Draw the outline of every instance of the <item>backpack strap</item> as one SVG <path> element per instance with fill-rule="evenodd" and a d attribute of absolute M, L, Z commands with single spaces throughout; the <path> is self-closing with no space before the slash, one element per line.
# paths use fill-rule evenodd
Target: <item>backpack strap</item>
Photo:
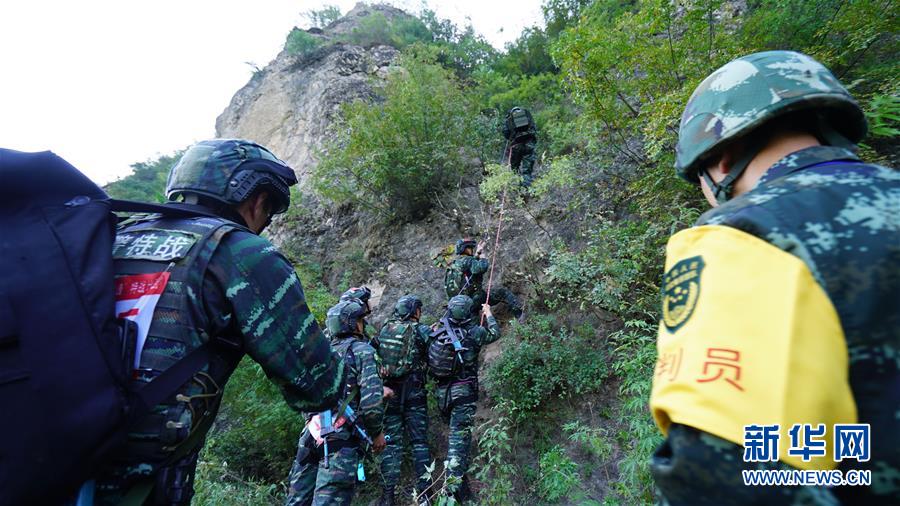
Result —
<path fill-rule="evenodd" d="M 222 219 L 222 218 L 203 206 L 173 202 L 163 204 L 159 204 L 113 199 L 108 199 L 110 209 L 114 212 L 148 213 L 161 214 L 173 217 L 198 217 L 202 216 Z"/>

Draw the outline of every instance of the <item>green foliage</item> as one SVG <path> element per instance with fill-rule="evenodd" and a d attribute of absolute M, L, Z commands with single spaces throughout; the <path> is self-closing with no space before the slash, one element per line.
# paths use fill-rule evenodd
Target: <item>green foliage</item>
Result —
<path fill-rule="evenodd" d="M 479 454 L 474 466 L 475 477 L 487 486 L 479 494 L 480 503 L 489 506 L 508 504 L 509 499 L 513 489 L 513 479 L 516 474 L 516 466 L 512 464 L 512 448 L 511 433 L 513 428 L 509 417 L 505 415 L 505 408 L 502 403 L 492 410 L 500 415 L 478 427 L 477 431 L 479 435 L 478 442 Z"/>
<path fill-rule="evenodd" d="M 616 484 L 617 491 L 627 504 L 650 503 L 653 497 L 649 463 L 651 454 L 663 440 L 652 421 L 647 404 L 650 394 L 652 375 L 656 358 L 656 314 L 649 319 L 653 323 L 643 320 L 630 320 L 625 322 L 624 328 L 610 335 L 610 341 L 614 346 L 611 357 L 613 371 L 621 380 L 619 394 L 623 401 L 620 415 L 625 427 L 618 435 L 619 444 L 624 450 L 625 456 L 619 464 L 619 479 Z"/>
<path fill-rule="evenodd" d="M 509 196 L 514 196 L 518 197 L 518 190 L 522 182 L 521 176 L 512 171 L 508 165 L 492 164 L 486 165 L 487 176 L 482 181 L 479 186 L 480 193 L 483 200 L 488 203 L 500 203 L 505 192 Z"/>
<path fill-rule="evenodd" d="M 609 459 L 612 455 L 613 451 L 613 447 L 607 430 L 600 427 L 591 427 L 579 421 L 575 420 L 564 425 L 563 429 L 570 434 L 569 439 L 573 442 L 582 445 L 593 456 L 602 461 Z"/>
<path fill-rule="evenodd" d="M 533 195 L 539 197 L 547 195 L 554 189 L 570 189 L 576 186 L 577 182 L 577 170 L 574 158 L 570 156 L 560 156 L 550 161 L 549 167 L 541 176 L 534 180 L 528 191 Z"/>
<path fill-rule="evenodd" d="M 296 441 L 303 427 L 303 419 L 286 405 L 274 384 L 267 379 L 261 367 L 249 358 L 245 358 L 238 367 L 226 386 L 220 420 L 231 424 L 224 430 L 213 431 L 207 439 L 206 452 L 215 456 L 218 461 L 228 463 L 229 467 L 241 476 L 273 482 L 283 479 L 287 471 L 286 464 L 296 452 Z"/>
<path fill-rule="evenodd" d="M 554 398 L 570 398 L 596 391 L 601 386 L 607 375 L 605 350 L 594 340 L 593 330 L 587 325 L 575 329 L 559 328 L 551 318 L 535 314 L 526 324 L 513 324 L 503 337 L 504 351 L 488 369 L 486 385 L 492 397 L 506 403 L 513 419 L 521 419 L 542 408 L 545 403 Z"/>
<path fill-rule="evenodd" d="M 309 22 L 312 27 L 324 28 L 341 18 L 341 13 L 340 8 L 334 5 L 326 5 L 319 9 L 313 9 L 306 11 L 303 15 Z"/>
<path fill-rule="evenodd" d="M 569 457 L 565 448 L 561 446 L 555 446 L 540 457 L 540 478 L 538 484 L 538 489 L 541 497 L 551 502 L 556 502 L 568 495 L 571 490 L 577 486 L 580 480 L 578 472 L 578 465 Z"/>
<path fill-rule="evenodd" d="M 322 41 L 319 37 L 311 34 L 304 30 L 297 28 L 293 28 L 289 34 L 285 43 L 285 49 L 289 54 L 302 56 L 308 54 L 321 45 Z"/>
<path fill-rule="evenodd" d="M 283 504 L 283 496 L 280 485 L 250 479 L 246 479 L 237 472 L 229 467 L 227 461 L 221 460 L 215 455 L 204 449 L 201 455 L 195 480 L 195 495 L 191 504 L 203 506 L 241 506 L 250 504 L 275 506 Z"/>
<path fill-rule="evenodd" d="M 419 17 L 428 29 L 432 37 L 428 45 L 433 52 L 435 61 L 446 68 L 453 70 L 459 78 L 465 79 L 472 75 L 477 69 L 494 61 L 498 55 L 497 51 L 481 36 L 476 33 L 470 23 L 461 29 L 449 20 L 437 18 L 435 12 L 425 8 Z"/>
<path fill-rule="evenodd" d="M 354 102 L 343 107 L 335 141 L 328 145 L 313 175 L 314 187 L 324 196 L 338 203 L 355 203 L 388 218 L 413 219 L 422 217 L 431 208 L 434 196 L 459 181 L 464 166 L 461 151 L 469 144 L 472 131 L 472 111 L 467 99 L 451 73 L 425 58 L 413 54 L 402 57 L 402 69 L 390 74 L 383 92 L 384 100 L 373 104 Z"/>
<path fill-rule="evenodd" d="M 572 251 L 562 244 L 557 244 L 550 255 L 550 263 L 546 270 L 548 291 L 546 303 L 552 308 L 588 308 L 595 306 L 617 314 L 642 316 L 657 306 L 657 280 L 659 279 L 664 258 L 664 248 L 668 230 L 661 230 L 659 224 L 637 220 L 615 221 L 601 213 L 597 215 L 595 223 L 587 233 L 587 246 L 579 251 Z"/>
<path fill-rule="evenodd" d="M 416 42 L 430 42 L 432 37 L 428 27 L 418 18 L 405 16 L 393 18 L 389 18 L 380 12 L 373 12 L 359 20 L 357 25 L 343 38 L 347 42 L 365 47 L 371 47 L 379 45 L 390 45 L 397 48 L 402 49 Z"/>
<path fill-rule="evenodd" d="M 890 96 L 886 95 L 875 95 L 869 102 L 870 109 L 866 112 L 867 119 L 869 123 L 869 135 L 876 137 L 883 137 L 890 138 L 900 135 L 900 129 L 897 128 L 900 123 L 900 96 L 894 95 Z"/>
<path fill-rule="evenodd" d="M 170 155 L 163 155 L 154 160 L 149 160 L 145 162 L 139 162 L 131 165 L 132 170 L 131 174 L 106 185 L 104 189 L 113 198 L 138 201 L 163 203 L 166 201 L 165 188 L 168 175 L 171 169 L 183 154 L 183 150 Z"/>

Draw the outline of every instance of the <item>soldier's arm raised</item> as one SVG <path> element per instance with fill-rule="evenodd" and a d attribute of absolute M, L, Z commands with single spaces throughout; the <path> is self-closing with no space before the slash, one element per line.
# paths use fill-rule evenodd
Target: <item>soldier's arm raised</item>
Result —
<path fill-rule="evenodd" d="M 232 312 L 220 316 L 230 327 L 243 336 L 244 351 L 260 364 L 269 378 L 280 387 L 285 399 L 292 408 L 299 411 L 316 411 L 333 405 L 338 401 L 343 373 L 343 364 L 332 352 L 328 342 L 307 306 L 301 284 L 291 264 L 265 239 L 254 234 L 239 231 L 228 234 L 210 261 L 207 277 L 220 285 Z"/>
<path fill-rule="evenodd" d="M 496 341 L 501 337 L 501 333 L 499 325 L 495 317 L 494 317 L 488 304 L 483 304 L 482 309 L 486 316 L 485 321 L 487 325 L 487 329 L 483 332 L 482 345 L 489 344 Z"/>

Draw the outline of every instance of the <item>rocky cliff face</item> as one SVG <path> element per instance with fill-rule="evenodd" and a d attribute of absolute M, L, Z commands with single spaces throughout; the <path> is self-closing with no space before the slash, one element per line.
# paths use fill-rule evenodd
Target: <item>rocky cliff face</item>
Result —
<path fill-rule="evenodd" d="M 357 6 L 351 13 L 325 31 L 314 29 L 311 35 L 321 41 L 322 46 L 305 55 L 293 55 L 283 50 L 268 66 L 256 73 L 249 83 L 235 94 L 230 104 L 215 122 L 218 137 L 239 137 L 251 139 L 264 144 L 293 167 L 303 182 L 316 162 L 315 154 L 328 134 L 329 127 L 341 104 L 357 100 L 374 100 L 373 85 L 387 75 L 388 68 L 399 53 L 396 49 L 384 45 L 367 48 L 335 42 L 338 35 L 346 32 L 355 21 L 375 11 L 381 12 L 388 16 L 403 16 L 402 11 L 384 6 Z"/>
<path fill-rule="evenodd" d="M 374 289 L 374 321 L 381 322 L 388 316 L 395 300 L 405 293 L 417 293 L 426 304 L 426 311 L 434 317 L 446 302 L 443 286 L 443 269 L 434 265 L 431 259 L 462 236 L 479 237 L 493 244 L 499 217 L 499 206 L 482 203 L 478 192 L 481 164 L 476 159 L 469 168 L 471 176 L 440 198 L 432 212 L 423 221 L 393 226 L 383 225 L 356 209 L 336 208 L 319 201 L 308 186 L 309 175 L 316 163 L 316 153 L 326 139 L 341 104 L 355 100 L 377 100 L 375 89 L 400 53 L 390 46 L 363 47 L 335 41 L 343 34 L 350 33 L 361 19 L 377 11 L 390 19 L 407 14 L 389 6 L 359 6 L 324 30 L 312 29 L 311 34 L 321 39 L 324 45 L 302 57 L 283 52 L 238 92 L 216 122 L 217 136 L 249 138 L 269 147 L 295 169 L 301 182 L 302 202 L 292 204 L 297 210 L 275 220 L 270 232 L 271 239 L 282 248 L 296 252 L 304 261 L 322 265 L 328 285 L 335 291 L 343 281 L 354 285 L 365 284 Z M 495 283 L 502 283 L 526 299 L 530 298 L 528 278 L 541 275 L 539 261 L 553 236 L 571 240 L 577 218 L 567 217 L 547 199 L 524 206 L 507 206 L 494 275 Z"/>

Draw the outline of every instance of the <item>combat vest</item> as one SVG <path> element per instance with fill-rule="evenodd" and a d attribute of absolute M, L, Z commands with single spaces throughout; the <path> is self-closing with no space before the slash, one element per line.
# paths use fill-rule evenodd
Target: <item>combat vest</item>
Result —
<path fill-rule="evenodd" d="M 900 439 L 895 412 L 900 403 L 900 249 L 900 172 L 859 161 L 851 151 L 833 147 L 813 147 L 790 154 L 769 169 L 753 190 L 705 213 L 694 227 L 680 232 L 670 239 L 663 285 L 663 317 L 659 332 L 659 354 L 650 409 L 664 431 L 670 422 L 692 426 L 741 445 L 744 424 L 781 423 L 786 431 L 796 421 L 826 424 L 828 440 L 833 436 L 833 423 L 866 423 L 871 425 L 871 460 L 865 464 L 844 460 L 840 467 L 873 468 L 873 476 L 890 468 L 900 471 Z M 877 496 L 877 477 L 872 487 L 836 487 L 833 493 L 851 502 L 885 500 L 886 495 Z M 830 454 L 807 461 L 791 461 L 782 447 L 781 458 L 795 467 L 825 469 L 837 466 Z M 757 286 L 761 296 L 719 304 L 738 286 L 743 294 Z M 753 340 L 731 338 L 730 327 L 739 336 L 753 335 Z M 784 307 L 792 308 L 788 321 L 781 321 Z M 728 280 L 716 275 L 727 268 Z M 706 368 L 708 375 L 689 376 Z M 785 433 L 780 443 L 790 442 Z"/>
<path fill-rule="evenodd" d="M 155 219 L 151 216 L 127 221 L 120 226 L 113 249 L 117 291 L 117 313 L 121 316 L 156 305 L 151 315 L 146 315 L 144 324 L 147 334 L 142 347 L 139 338 L 136 346 L 141 348 L 133 378 L 135 383 L 146 383 L 177 362 L 189 352 L 212 339 L 215 352 L 209 365 L 182 388 L 177 401 L 156 410 L 139 423 L 135 433 L 158 435 L 158 439 L 142 437 L 141 441 L 130 440 L 126 452 L 130 462 L 135 458 L 162 459 L 189 436 L 193 428 L 205 431 L 217 413 L 223 387 L 240 358 L 240 336 L 209 336 L 209 324 L 203 310 L 203 279 L 210 259 L 227 233 L 245 228 L 223 219 L 206 217 L 190 219 Z M 204 394 L 214 394 L 211 398 L 192 398 Z"/>

